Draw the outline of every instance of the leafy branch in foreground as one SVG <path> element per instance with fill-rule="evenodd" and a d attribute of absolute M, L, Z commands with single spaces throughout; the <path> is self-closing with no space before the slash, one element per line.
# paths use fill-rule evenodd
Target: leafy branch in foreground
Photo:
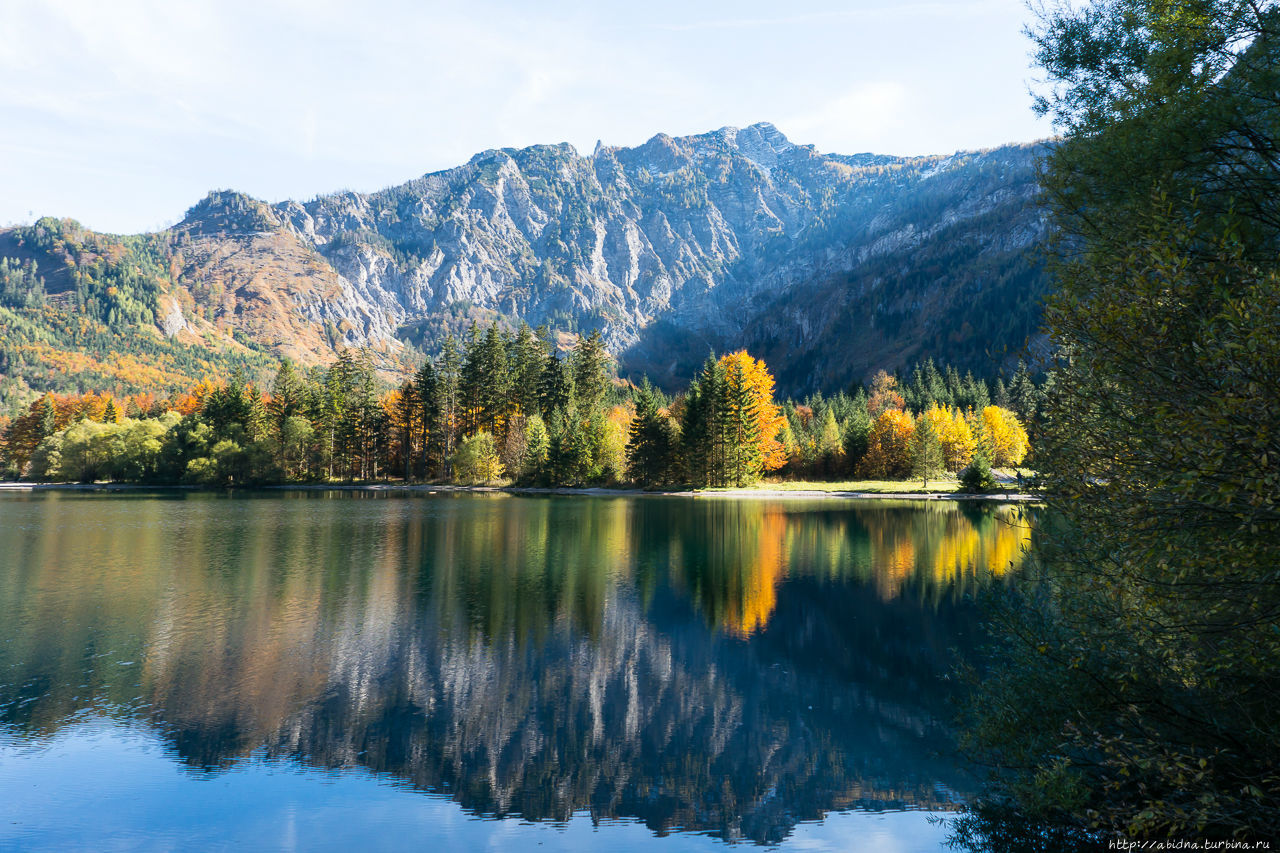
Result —
<path fill-rule="evenodd" d="M 1038 567 L 995 611 L 996 656 L 969 710 L 969 747 L 994 770 L 992 785 L 957 825 L 956 843 L 988 850 L 1062 850 L 1091 847 L 1116 838 L 1271 838 L 1280 821 L 1280 388 L 1280 281 L 1276 264 L 1280 55 L 1275 4 L 1203 0 L 1181 3 L 1109 0 L 1084 7 L 1064 4 L 1051 9 L 1036 39 L 1054 87 L 1044 102 L 1068 133 L 1046 162 L 1045 183 L 1059 233 L 1054 271 L 1057 289 L 1045 316 L 1062 360 L 1040 424 L 1037 458 L 1054 521 L 1042 528 Z"/>

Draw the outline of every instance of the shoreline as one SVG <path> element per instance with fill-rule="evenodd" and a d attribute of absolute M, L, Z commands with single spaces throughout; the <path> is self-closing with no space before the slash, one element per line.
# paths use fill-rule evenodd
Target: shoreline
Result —
<path fill-rule="evenodd" d="M 0 482 L 0 494 L 51 491 L 87 492 L 94 493 L 174 491 L 191 492 L 268 492 L 272 491 L 404 493 L 408 494 L 495 493 L 522 495 L 551 495 L 617 497 L 654 497 L 712 499 L 721 498 L 737 499 L 860 500 L 976 501 L 1020 503 L 1040 502 L 1043 498 L 1029 493 L 1007 492 L 980 494 L 953 492 L 872 492 L 807 489 L 797 490 L 754 488 L 703 490 L 648 490 L 599 487 L 557 488 L 412 484 L 288 484 L 226 489 L 189 485 L 151 485 L 120 483 L 36 483 Z"/>

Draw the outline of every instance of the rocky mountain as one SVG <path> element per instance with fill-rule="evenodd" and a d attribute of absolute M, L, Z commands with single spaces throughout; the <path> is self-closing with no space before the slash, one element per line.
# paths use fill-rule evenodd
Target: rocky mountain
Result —
<path fill-rule="evenodd" d="M 51 311 L 69 312 L 130 338 L 242 356 L 287 355 L 304 363 L 325 362 L 343 346 L 370 346 L 392 373 L 473 320 L 547 325 L 562 332 L 601 328 L 624 373 L 645 373 L 667 385 L 682 384 L 709 352 L 745 346 L 767 359 L 787 391 L 834 388 L 927 355 L 990 373 L 993 351 L 1017 350 L 1035 330 L 1044 283 L 1035 249 L 1045 230 L 1036 202 L 1033 145 L 930 157 L 822 154 L 764 123 L 680 138 L 659 134 L 635 149 L 598 146 L 587 156 L 567 144 L 484 151 L 465 164 L 374 193 L 346 192 L 272 205 L 229 191 L 213 192 L 168 231 L 139 237 L 97 236 L 68 221 L 42 220 L 34 226 L 0 232 L 0 253 L 18 269 L 43 270 L 49 299 L 42 309 L 9 298 L 6 310 L 35 330 L 3 337 L 0 371 L 42 360 L 34 348 Z"/>

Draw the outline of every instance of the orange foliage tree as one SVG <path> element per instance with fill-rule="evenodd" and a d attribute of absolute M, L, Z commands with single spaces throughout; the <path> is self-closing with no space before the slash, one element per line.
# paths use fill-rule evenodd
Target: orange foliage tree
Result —
<path fill-rule="evenodd" d="M 905 409 L 905 401 L 902 395 L 897 391 L 897 379 L 885 371 L 880 369 L 873 378 L 871 388 L 871 393 L 867 403 L 868 412 L 873 419 L 878 418 L 882 412 L 891 409 L 901 411 Z"/>

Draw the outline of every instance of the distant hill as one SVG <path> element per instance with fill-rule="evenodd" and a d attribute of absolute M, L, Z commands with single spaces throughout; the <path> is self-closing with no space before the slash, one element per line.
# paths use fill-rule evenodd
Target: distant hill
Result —
<path fill-rule="evenodd" d="M 1035 146 L 1021 145 L 948 156 L 907 157 L 822 154 L 764 123 L 679 138 L 659 134 L 637 148 L 600 147 L 584 156 L 567 144 L 484 151 L 462 165 L 371 194 L 345 192 L 271 205 L 231 191 L 212 192 L 170 230 L 141 236 L 105 236 L 53 218 L 0 233 L 0 394 L 67 385 L 156 390 L 236 366 L 260 372 L 278 355 L 307 364 L 328 362 L 339 347 L 369 346 L 388 375 L 400 372 L 470 321 L 545 324 L 561 332 L 601 328 L 624 373 L 646 373 L 662 384 L 681 385 L 708 353 L 746 346 L 771 364 L 784 391 L 831 390 L 927 355 L 988 373 L 1006 351 L 1017 351 L 1037 327 L 1045 281 L 1037 253 L 1046 226 L 1036 203 Z"/>

